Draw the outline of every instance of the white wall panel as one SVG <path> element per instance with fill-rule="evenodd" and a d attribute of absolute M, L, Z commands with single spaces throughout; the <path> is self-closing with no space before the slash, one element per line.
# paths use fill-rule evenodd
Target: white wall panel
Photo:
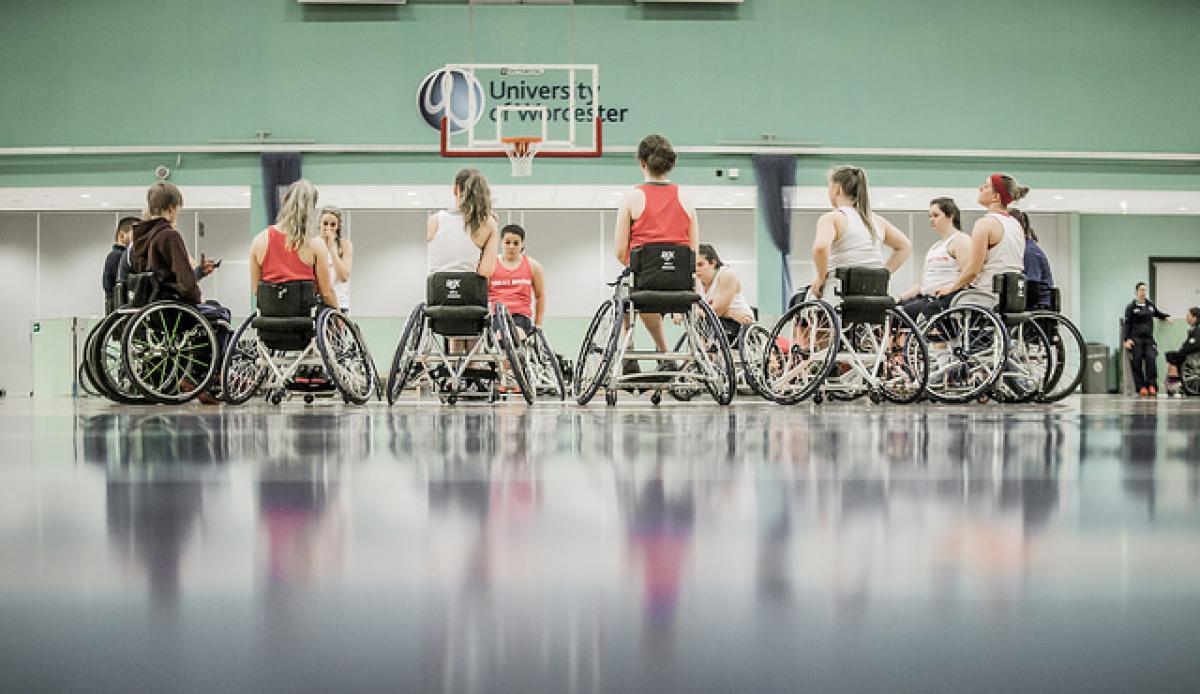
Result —
<path fill-rule="evenodd" d="M 36 241 L 37 213 L 15 213 L 0 213 L 0 356 L 0 387 L 6 390 L 10 396 L 27 395 L 32 389 L 30 326 L 34 316 L 34 293 L 36 270 Z M 99 291 L 99 274 L 97 270 L 96 286 Z"/>

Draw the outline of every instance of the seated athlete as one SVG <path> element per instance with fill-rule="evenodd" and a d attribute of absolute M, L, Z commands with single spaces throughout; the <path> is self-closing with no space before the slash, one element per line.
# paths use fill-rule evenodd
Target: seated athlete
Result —
<path fill-rule="evenodd" d="M 696 276 L 699 294 L 711 306 L 718 317 L 731 341 L 736 341 L 742 326 L 754 322 L 754 312 L 749 302 L 745 299 L 740 281 L 732 269 L 723 264 L 713 246 L 709 244 L 700 244 L 696 264 Z"/>
<path fill-rule="evenodd" d="M 275 224 L 269 226 L 257 235 L 251 245 L 249 260 L 251 287 L 257 288 L 260 282 L 276 284 L 297 281 L 313 281 L 323 303 L 333 309 L 340 309 L 339 302 L 332 288 L 327 247 L 321 237 L 308 235 L 310 221 L 315 215 L 318 192 L 311 182 L 302 179 L 291 184 L 285 193 Z"/>
<path fill-rule="evenodd" d="M 961 274 L 961 265 L 971 254 L 971 238 L 961 231 L 961 212 L 952 198 L 944 197 L 932 200 L 930 204 L 930 226 L 939 235 L 939 240 L 932 245 L 927 253 L 919 283 L 900 295 L 901 308 L 913 318 L 920 316 L 930 318 L 949 308 L 953 294 L 937 296 L 938 290 L 955 282 Z"/>
<path fill-rule="evenodd" d="M 526 232 L 519 224 L 509 224 L 501 230 L 502 251 L 489 281 L 489 303 L 493 308 L 497 304 L 504 304 L 520 333 L 517 339 L 522 340 L 533 332 L 535 326 L 541 327 L 545 310 L 544 287 L 544 270 L 539 262 L 525 255 Z"/>
<path fill-rule="evenodd" d="M 1168 367 L 1166 390 L 1168 396 L 1182 397 L 1181 387 L 1180 370 L 1185 359 L 1191 355 L 1200 351 L 1200 307 L 1192 307 L 1187 311 L 1186 320 L 1190 328 L 1189 332 L 1184 342 L 1178 350 L 1166 352 L 1165 357 Z"/>

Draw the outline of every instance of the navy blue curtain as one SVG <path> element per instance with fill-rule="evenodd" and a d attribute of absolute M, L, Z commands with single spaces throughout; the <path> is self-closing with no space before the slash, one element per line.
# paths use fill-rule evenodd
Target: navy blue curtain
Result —
<path fill-rule="evenodd" d="M 796 157 L 792 155 L 754 155 L 753 160 L 757 183 L 758 205 L 769 235 L 781 256 L 782 301 L 781 310 L 785 310 L 794 291 L 790 274 L 789 263 L 791 236 L 791 214 L 786 205 L 786 189 L 795 186 L 796 172 Z"/>
<path fill-rule="evenodd" d="M 298 153 L 263 153 L 260 160 L 262 170 L 264 195 L 266 202 L 268 217 L 268 224 L 273 224 L 277 217 L 283 192 L 289 185 L 302 178 L 302 155 Z"/>

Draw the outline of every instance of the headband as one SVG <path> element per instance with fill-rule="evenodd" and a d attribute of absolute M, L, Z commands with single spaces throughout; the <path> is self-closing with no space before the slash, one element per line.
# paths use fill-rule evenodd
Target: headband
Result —
<path fill-rule="evenodd" d="M 998 173 L 991 175 L 989 180 L 994 191 L 999 194 L 1003 205 L 1008 206 L 1013 200 L 1013 196 L 1009 193 L 1008 186 L 1005 184 L 1003 175 Z"/>

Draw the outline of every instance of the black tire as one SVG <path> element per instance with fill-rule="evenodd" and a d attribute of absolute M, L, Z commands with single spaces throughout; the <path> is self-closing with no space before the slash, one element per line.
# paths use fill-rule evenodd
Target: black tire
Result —
<path fill-rule="evenodd" d="M 802 302 L 790 308 L 776 323 L 770 332 L 769 347 L 777 345 L 784 332 L 789 342 L 795 332 L 793 328 L 799 325 L 806 345 L 795 344 L 788 353 L 777 353 L 782 364 L 774 364 L 772 359 L 764 360 L 763 373 L 764 396 L 771 401 L 785 405 L 796 404 L 816 394 L 834 367 L 840 346 L 841 332 L 840 318 L 829 304 L 820 300 Z M 811 358 L 814 354 L 822 355 L 815 359 Z"/>
<path fill-rule="evenodd" d="M 618 394 L 616 389 L 606 389 L 605 396 L 606 405 L 611 406 L 615 406 L 617 403 Z"/>
<path fill-rule="evenodd" d="M 702 333 L 702 339 L 709 343 L 700 345 L 698 352 L 706 357 L 714 360 L 709 364 L 714 373 L 708 374 L 704 381 L 706 387 L 716 403 L 723 406 L 730 404 L 736 392 L 737 378 L 729 343 L 724 328 L 712 307 L 705 301 L 700 301 L 699 305 L 708 327 L 707 333 Z M 701 374 L 706 369 L 700 368 Z"/>
<path fill-rule="evenodd" d="M 578 405 L 585 405 L 593 398 L 600 387 L 605 384 L 621 331 L 621 325 L 624 315 L 624 306 L 619 306 L 610 299 L 601 304 L 588 327 L 575 366 L 573 381 Z M 596 367 L 589 370 L 589 365 Z"/>
<path fill-rule="evenodd" d="M 222 361 L 221 378 L 222 386 L 222 400 L 231 405 L 243 404 L 257 393 L 266 379 L 270 370 L 268 365 L 259 363 L 259 341 L 253 325 L 256 315 L 252 315 L 244 321 L 233 335 Z"/>
<path fill-rule="evenodd" d="M 412 375 L 412 368 L 420 347 L 424 329 L 424 302 L 416 306 L 410 314 L 406 322 L 394 355 L 388 377 L 387 386 L 387 400 L 389 405 L 394 405 L 400 394 L 404 389 Z"/>
<path fill-rule="evenodd" d="M 148 402 L 129 379 L 121 357 L 123 336 L 125 327 L 132 314 L 113 312 L 104 318 L 96 327 L 96 336 L 91 345 L 91 350 L 87 357 L 91 365 L 95 383 L 101 394 L 114 402 L 122 404 L 142 404 Z"/>
<path fill-rule="evenodd" d="M 1185 358 L 1179 370 L 1180 376 L 1180 383 L 1182 392 L 1189 396 L 1196 396 L 1200 395 L 1200 353 L 1192 353 Z"/>
<path fill-rule="evenodd" d="M 212 384 L 219 366 L 219 348 L 216 333 L 209 321 L 192 305 L 172 301 L 154 302 L 143 308 L 127 322 L 122 340 L 122 363 L 132 382 L 148 399 L 163 404 L 182 404 L 195 399 Z"/>
<path fill-rule="evenodd" d="M 524 360 L 524 352 L 518 348 L 516 341 L 516 332 L 515 325 L 506 307 L 502 304 L 498 304 L 495 309 L 492 322 L 493 339 L 500 345 L 509 364 L 510 372 L 516 383 L 527 405 L 532 405 L 536 400 L 536 393 L 529 380 L 526 364 Z"/>
<path fill-rule="evenodd" d="M 371 394 L 373 373 L 366 350 L 360 339 L 358 332 L 344 313 L 330 309 L 324 309 L 317 315 L 316 332 L 317 346 L 324 363 L 325 372 L 348 402 L 360 405 L 367 402 Z"/>
<path fill-rule="evenodd" d="M 1000 402 L 1019 404 L 1031 402 L 1044 391 L 1052 370 L 1050 341 L 1039 325 L 1031 319 L 1009 327 L 1009 353 L 1004 374 L 993 389 L 993 396 Z"/>
<path fill-rule="evenodd" d="M 928 347 L 916 323 L 903 311 L 893 308 L 886 313 L 889 320 L 884 326 L 891 328 L 892 334 L 886 341 L 889 352 L 883 362 L 884 373 L 880 374 L 881 387 L 879 393 L 888 401 L 899 404 L 910 404 L 925 397 L 929 375 Z M 900 377 L 911 379 L 901 387 L 889 387 L 889 384 L 897 384 Z"/>
<path fill-rule="evenodd" d="M 1043 393 L 1038 396 L 1037 400 L 1044 403 L 1057 402 L 1074 393 L 1080 386 L 1083 380 L 1086 363 L 1086 345 L 1082 334 L 1072 321 L 1058 313 L 1046 311 L 1039 311 L 1032 314 L 1033 319 L 1037 322 L 1050 341 L 1054 360 L 1051 374 Z"/>
<path fill-rule="evenodd" d="M 526 339 L 527 344 L 532 339 L 532 357 L 537 360 L 539 369 L 543 370 L 551 376 L 555 386 L 545 394 L 563 401 L 565 400 L 567 393 L 566 381 L 559 361 L 543 332 L 540 328 L 534 327 L 533 335 Z"/>
<path fill-rule="evenodd" d="M 931 400 L 944 403 L 966 403 L 987 395 L 1004 372 L 1008 352 L 1007 330 L 997 315 L 990 310 L 977 306 L 964 304 L 944 311 L 931 318 L 922 331 L 928 350 L 929 375 L 926 390 Z"/>

